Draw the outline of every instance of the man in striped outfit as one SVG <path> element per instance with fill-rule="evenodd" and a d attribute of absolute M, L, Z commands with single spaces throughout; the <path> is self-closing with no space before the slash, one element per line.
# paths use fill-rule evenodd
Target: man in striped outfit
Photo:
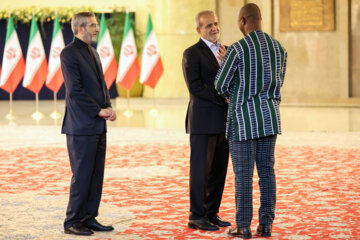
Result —
<path fill-rule="evenodd" d="M 252 238 L 250 227 L 253 215 L 252 200 L 252 187 L 254 164 L 256 163 L 259 178 L 260 194 L 259 225 L 256 232 L 263 237 L 271 237 L 272 225 L 275 215 L 276 191 L 276 184 L 274 168 L 274 152 L 277 134 L 281 134 L 281 130 L 279 110 L 280 98 L 280 88 L 282 87 L 286 68 L 287 53 L 279 42 L 267 34 L 261 31 L 261 12 L 256 4 L 246 4 L 240 11 L 238 21 L 239 28 L 245 37 L 232 45 L 228 49 L 216 78 L 215 86 L 219 93 L 229 99 L 229 104 L 226 135 L 229 140 L 235 178 L 236 210 L 236 222 L 237 226 L 229 231 L 229 235 L 247 238 Z"/>

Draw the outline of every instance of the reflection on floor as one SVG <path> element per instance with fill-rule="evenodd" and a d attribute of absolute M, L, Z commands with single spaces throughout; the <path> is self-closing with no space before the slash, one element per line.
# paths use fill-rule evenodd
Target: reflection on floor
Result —
<path fill-rule="evenodd" d="M 128 100 L 119 98 L 112 100 L 113 106 L 116 109 L 118 117 L 115 122 L 109 122 L 109 127 L 134 127 L 138 128 L 173 129 L 184 129 L 186 112 L 188 101 L 187 99 L 154 99 L 132 98 Z M 337 132 L 355 132 L 360 131 L 360 105 L 355 104 L 344 107 L 339 106 L 333 107 L 319 105 L 317 106 L 296 106 L 288 104 L 282 104 L 281 108 L 281 112 L 283 131 L 293 131 L 310 132 L 314 131 Z M 62 99 L 57 101 L 56 109 L 61 115 L 59 119 L 54 119 L 50 116 L 54 111 L 55 107 L 53 101 L 47 100 L 41 100 L 39 103 L 39 111 L 43 113 L 44 117 L 40 120 L 35 120 L 31 116 L 36 110 L 36 105 L 35 101 L 14 101 L 12 107 L 15 118 L 11 123 L 18 125 L 38 125 L 42 126 L 51 125 L 56 125 L 61 126 L 65 103 Z M 4 117 L 9 113 L 10 106 L 9 101 L 0 101 L 0 125 L 7 125 L 11 122 Z"/>

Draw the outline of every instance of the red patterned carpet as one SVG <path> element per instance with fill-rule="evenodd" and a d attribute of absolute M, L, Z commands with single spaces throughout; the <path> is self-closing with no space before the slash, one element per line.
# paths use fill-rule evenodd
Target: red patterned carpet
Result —
<path fill-rule="evenodd" d="M 187 144 L 137 144 L 122 146 L 109 145 L 108 149 L 103 196 L 99 219 L 105 223 L 112 223 L 116 231 L 109 233 L 96 233 L 92 238 L 74 237 L 63 234 L 62 223 L 65 211 L 71 173 L 66 148 L 45 147 L 10 149 L 0 149 L 0 203 L 2 215 L 0 219 L 0 239 L 231 239 L 227 235 L 228 229 L 212 232 L 193 230 L 186 228 L 189 204 L 188 197 L 188 168 L 189 148 Z M 272 239 L 360 239 L 360 148 L 303 147 L 278 146 L 276 150 L 277 198 L 277 207 Z M 230 164 L 220 216 L 234 223 L 234 176 Z M 259 192 L 256 178 L 254 182 L 254 216 L 252 227 L 254 233 L 257 223 L 257 210 L 259 203 Z"/>

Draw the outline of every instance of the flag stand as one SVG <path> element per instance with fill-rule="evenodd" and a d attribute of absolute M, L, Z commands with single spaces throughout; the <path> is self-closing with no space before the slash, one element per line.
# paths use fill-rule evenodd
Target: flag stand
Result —
<path fill-rule="evenodd" d="M 10 107 L 9 112 L 6 116 L 6 120 L 7 119 L 11 122 L 8 124 L 12 124 L 12 123 L 15 118 L 15 116 L 13 114 L 13 109 L 12 107 L 13 103 L 12 105 L 13 101 L 13 97 L 11 92 L 10 94 L 10 101 L 9 103 Z"/>
<path fill-rule="evenodd" d="M 35 94 L 36 98 L 36 112 L 32 114 L 32 118 L 38 121 L 42 119 L 44 116 L 45 115 L 40 112 L 39 111 L 39 98 L 38 93 Z"/>
<path fill-rule="evenodd" d="M 130 90 L 127 90 L 127 110 L 122 114 L 128 118 L 132 117 L 133 113 L 130 109 Z"/>
<path fill-rule="evenodd" d="M 57 94 L 54 90 L 53 95 L 54 93 L 54 110 L 50 115 L 51 118 L 55 120 L 55 124 L 57 119 L 58 120 L 61 116 L 62 115 L 58 112 L 57 111 Z"/>
<path fill-rule="evenodd" d="M 153 106 L 150 112 L 151 116 L 156 117 L 158 115 L 158 111 L 156 107 L 155 94 L 155 89 L 153 89 L 152 92 L 152 104 Z"/>

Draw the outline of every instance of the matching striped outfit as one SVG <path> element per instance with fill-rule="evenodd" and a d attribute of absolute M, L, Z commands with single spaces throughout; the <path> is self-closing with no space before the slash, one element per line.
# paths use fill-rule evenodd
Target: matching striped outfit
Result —
<path fill-rule="evenodd" d="M 261 198 L 261 205 L 259 211 L 259 224 L 272 224 L 275 215 L 276 185 L 274 167 L 274 152 L 277 134 L 281 134 L 281 126 L 279 108 L 281 98 L 280 89 L 283 84 L 286 68 L 287 52 L 278 41 L 262 31 L 254 31 L 245 36 L 245 37 L 228 48 L 220 69 L 216 77 L 215 87 L 219 93 L 230 100 L 227 119 L 226 135 L 229 139 L 230 148 L 235 176 L 236 200 L 236 221 L 238 227 L 249 227 L 252 219 L 252 184 L 253 170 L 256 162 L 259 179 Z"/>

